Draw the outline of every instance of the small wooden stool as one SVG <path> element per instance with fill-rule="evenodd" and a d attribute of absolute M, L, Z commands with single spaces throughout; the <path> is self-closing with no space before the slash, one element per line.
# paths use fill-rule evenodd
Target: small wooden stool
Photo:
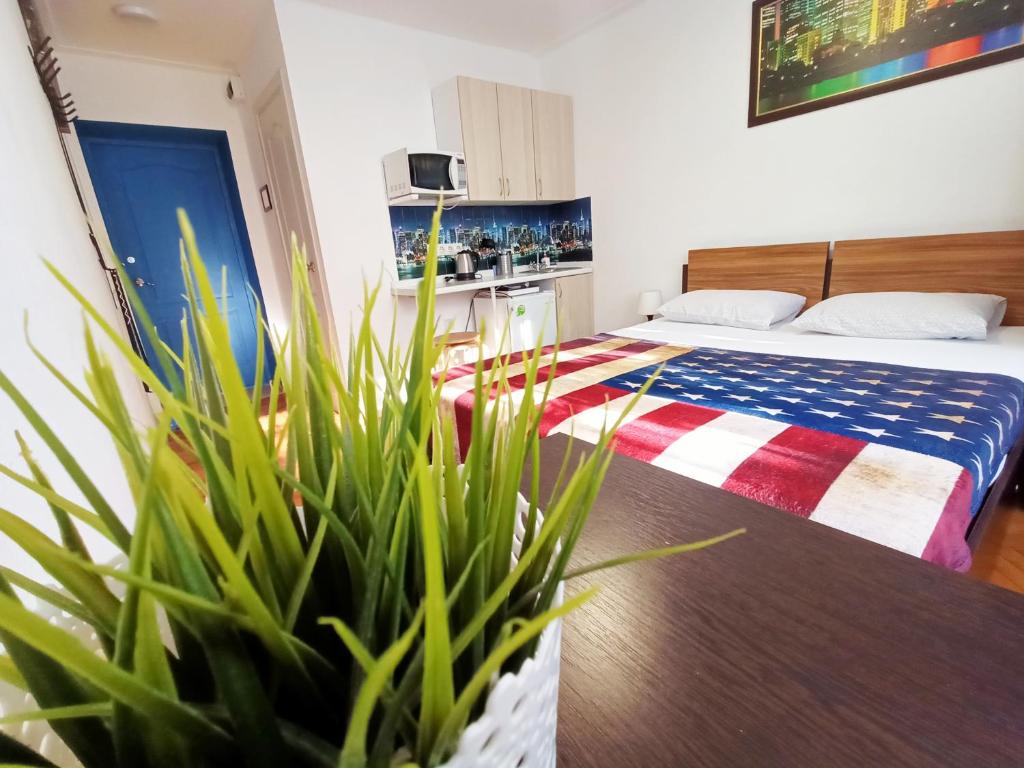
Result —
<path fill-rule="evenodd" d="M 434 337 L 434 345 L 442 349 L 435 371 L 455 367 L 476 361 L 478 357 L 479 332 L 457 332 L 442 336 Z"/>

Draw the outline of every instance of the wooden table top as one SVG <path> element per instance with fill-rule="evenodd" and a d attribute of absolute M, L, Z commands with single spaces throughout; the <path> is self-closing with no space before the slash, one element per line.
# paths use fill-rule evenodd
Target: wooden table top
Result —
<path fill-rule="evenodd" d="M 604 586 L 597 598 L 566 619 L 563 638 L 559 717 L 559 764 L 568 768 L 651 766 L 829 766 L 1021 766 L 1024 762 L 1024 597 L 625 457 L 615 458 L 573 561 L 579 566 L 628 552 L 694 540 L 746 526 L 748 533 L 709 550 L 599 573 L 569 583 L 568 595 L 594 583 Z M 548 494 L 567 442 L 563 436 L 542 441 L 543 495 Z"/>

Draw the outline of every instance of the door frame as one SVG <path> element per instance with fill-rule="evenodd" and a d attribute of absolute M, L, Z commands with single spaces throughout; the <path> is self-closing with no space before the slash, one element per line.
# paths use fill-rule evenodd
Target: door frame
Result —
<path fill-rule="evenodd" d="M 145 141 L 155 144 L 177 145 L 190 138 L 196 142 L 212 147 L 215 151 L 224 181 L 232 220 L 242 251 L 246 280 L 258 299 L 258 322 L 267 323 L 266 305 L 252 247 L 249 230 L 244 213 L 228 136 L 225 130 L 84 119 L 75 122 L 74 141 L 69 143 L 69 155 L 76 174 L 80 180 L 88 217 L 105 261 L 118 258 L 110 237 L 87 165 L 78 132 L 81 125 L 88 126 L 93 136 Z M 156 414 L 161 410 L 158 400 L 146 387 L 150 402 Z M 268 371 L 272 371 L 277 361 L 270 357 Z M 152 368 L 158 361 L 145 360 Z M 144 349 L 139 352 L 145 361 Z M 134 308 L 130 308 L 134 319 Z"/>
<path fill-rule="evenodd" d="M 322 324 L 326 325 L 327 335 L 332 347 L 337 350 L 338 330 L 334 318 L 333 305 L 325 272 L 316 219 L 312 202 L 305 162 L 299 136 L 292 97 L 285 67 L 279 67 L 253 104 L 253 116 L 257 131 L 265 174 L 268 183 L 273 183 L 267 151 L 267 145 L 260 120 L 260 112 L 280 93 L 284 100 L 288 117 L 290 138 L 297 161 L 301 184 L 303 213 L 307 219 L 313 242 L 305 244 L 307 255 L 314 264 L 315 268 L 312 278 L 317 280 L 324 302 Z M 275 213 L 282 244 L 283 253 L 288 268 L 289 282 L 291 278 L 291 236 Z M 271 186 L 272 202 L 277 199 L 277 190 Z"/>
<path fill-rule="evenodd" d="M 124 291 L 115 268 L 115 253 L 100 208 L 76 130 L 72 130 L 63 137 L 67 158 L 78 188 L 87 226 L 90 231 L 105 276 L 115 296 Z M 134 351 L 145 361 L 145 354 L 141 339 L 133 339 L 133 333 L 141 334 L 134 309 L 124 293 L 124 300 L 120 307 L 121 322 L 118 327 L 123 331 L 125 340 L 131 343 Z M 147 383 L 140 382 L 143 386 L 147 402 L 154 415 L 160 414 L 162 407 Z M 70 126 L 76 126 L 74 120 Z"/>

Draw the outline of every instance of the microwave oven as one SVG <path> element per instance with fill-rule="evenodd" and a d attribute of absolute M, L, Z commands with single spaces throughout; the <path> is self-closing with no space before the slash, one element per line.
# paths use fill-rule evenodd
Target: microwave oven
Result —
<path fill-rule="evenodd" d="M 465 159 L 462 154 L 442 151 L 422 152 L 411 152 L 406 149 L 400 149 L 383 157 L 383 166 L 388 199 L 393 201 L 405 198 L 436 198 L 442 194 L 445 198 L 463 197 L 467 196 L 467 180 Z"/>

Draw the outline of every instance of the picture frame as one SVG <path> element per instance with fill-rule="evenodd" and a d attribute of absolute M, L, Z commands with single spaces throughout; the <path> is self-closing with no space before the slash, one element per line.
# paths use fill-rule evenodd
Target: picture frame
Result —
<path fill-rule="evenodd" d="M 752 9 L 750 80 L 748 127 L 753 127 L 1024 57 L 1024 0 L 753 0 Z"/>

